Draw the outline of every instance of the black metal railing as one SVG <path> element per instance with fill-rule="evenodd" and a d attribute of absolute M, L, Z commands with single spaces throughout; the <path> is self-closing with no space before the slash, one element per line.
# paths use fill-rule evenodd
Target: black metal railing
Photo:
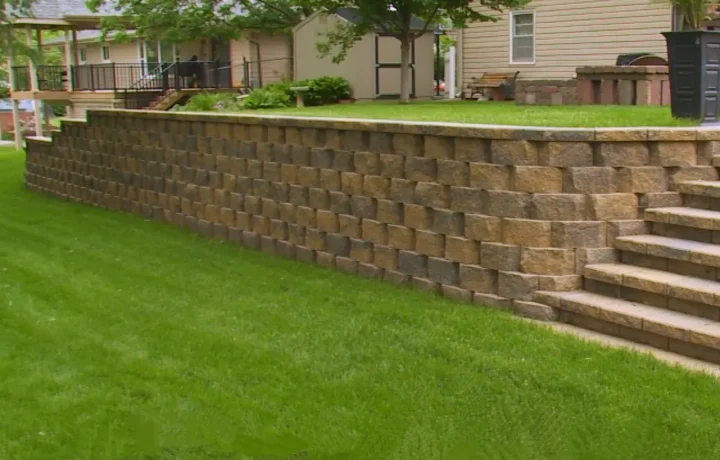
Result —
<path fill-rule="evenodd" d="M 31 86 L 29 67 L 27 66 L 13 66 L 11 70 L 13 74 L 14 86 L 11 90 L 18 91 L 29 91 Z"/>
<path fill-rule="evenodd" d="M 201 89 L 232 88 L 232 68 L 229 62 L 212 61 L 208 62 L 198 61 L 183 61 L 185 62 L 163 63 L 159 64 L 152 72 L 142 77 L 124 91 L 125 107 L 129 109 L 142 109 L 150 107 L 154 101 L 161 99 L 171 91 L 196 88 Z"/>
<path fill-rule="evenodd" d="M 62 91 L 67 90 L 68 75 L 66 67 L 61 65 L 39 65 L 37 68 L 38 84 L 39 90 L 46 91 Z"/>
<path fill-rule="evenodd" d="M 106 64 L 90 64 L 72 67 L 73 77 L 73 86 L 74 90 L 85 91 L 108 90 L 118 91 L 126 89 L 147 74 L 148 70 L 148 64 L 126 63 L 110 63 Z"/>

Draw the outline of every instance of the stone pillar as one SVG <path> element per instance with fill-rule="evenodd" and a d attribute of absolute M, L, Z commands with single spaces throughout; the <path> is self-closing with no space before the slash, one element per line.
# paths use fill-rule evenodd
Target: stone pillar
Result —
<path fill-rule="evenodd" d="M 21 150 L 23 146 L 23 139 L 20 124 L 19 101 L 11 97 L 12 115 L 13 127 L 15 135 L 15 146 L 17 150 Z M 16 86 L 15 75 L 12 69 L 13 69 L 14 62 L 13 47 L 9 45 L 8 50 L 8 60 L 9 82 L 11 93 L 11 95 Z M 12 40 L 11 36 L 8 36 L 8 43 Z"/>
<path fill-rule="evenodd" d="M 67 77 L 67 91 L 73 91 L 73 84 L 74 84 L 72 76 L 73 56 L 71 43 L 70 40 L 70 33 L 67 29 L 64 33 L 65 42 L 64 40 L 65 66 Z"/>
<path fill-rule="evenodd" d="M 622 80 L 618 82 L 618 91 L 619 101 L 620 105 L 633 105 L 634 101 L 635 93 L 635 81 L 631 80 Z"/>
<path fill-rule="evenodd" d="M 37 100 L 33 100 L 34 112 L 34 117 L 36 129 L 36 136 L 43 136 L 42 113 L 41 102 Z M 29 58 L 29 71 L 31 79 L 31 92 L 35 93 L 39 91 L 39 85 L 37 68 L 33 60 Z M 32 31 L 30 27 L 26 27 L 26 41 L 29 48 L 33 48 Z M 38 28 L 38 38 L 41 38 L 41 33 Z"/>
<path fill-rule="evenodd" d="M 595 97 L 594 92 L 593 84 L 592 80 L 586 79 L 579 79 L 577 83 L 578 103 L 581 105 L 590 105 L 594 104 Z"/>
<path fill-rule="evenodd" d="M 600 85 L 600 104 L 607 105 L 611 105 L 616 104 L 618 100 L 617 93 L 617 88 L 615 80 L 607 79 L 602 79 Z"/>

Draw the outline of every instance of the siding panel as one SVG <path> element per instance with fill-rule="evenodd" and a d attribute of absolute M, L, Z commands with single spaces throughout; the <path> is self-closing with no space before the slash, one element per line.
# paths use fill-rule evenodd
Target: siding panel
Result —
<path fill-rule="evenodd" d="M 668 5 L 642 0 L 534 0 L 525 10 L 536 10 L 536 64 L 509 64 L 510 42 L 509 12 L 504 13 L 497 23 L 473 23 L 462 31 L 463 38 L 462 75 L 464 88 L 471 78 L 487 71 L 520 71 L 519 79 L 573 79 L 577 67 L 589 65 L 613 65 L 619 53 L 648 52 L 666 56 L 666 47 L 664 38 L 660 33 L 671 29 L 672 19 L 671 9 Z"/>

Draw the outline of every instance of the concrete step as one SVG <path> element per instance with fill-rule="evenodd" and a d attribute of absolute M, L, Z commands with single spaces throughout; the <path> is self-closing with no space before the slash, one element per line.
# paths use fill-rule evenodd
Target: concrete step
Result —
<path fill-rule="evenodd" d="M 720 282 L 653 269 L 631 265 L 621 264 L 597 264 L 585 266 L 585 278 L 610 285 L 621 286 L 632 291 L 641 291 L 648 294 L 648 302 L 643 301 L 642 303 L 657 304 L 653 297 L 659 297 L 663 299 L 670 297 L 717 309 L 720 305 Z"/>
<path fill-rule="evenodd" d="M 681 182 L 677 184 L 678 191 L 683 194 L 696 195 L 714 198 L 720 198 L 720 181 L 709 181 L 697 180 L 695 181 L 691 181 Z"/>
<path fill-rule="evenodd" d="M 713 166 L 720 167 L 720 155 L 713 155 L 713 160 L 712 158 Z"/>
<path fill-rule="evenodd" d="M 620 237 L 616 239 L 616 247 L 621 250 L 633 252 L 661 258 L 669 259 L 714 267 L 720 267 L 720 245 L 657 235 L 638 235 L 632 236 Z"/>
<path fill-rule="evenodd" d="M 686 207 L 668 207 L 666 208 L 651 208 L 645 210 L 645 219 L 651 222 L 681 226 L 706 230 L 720 230 L 720 211 L 716 211 Z"/>
<path fill-rule="evenodd" d="M 583 291 L 563 292 L 545 292 L 541 291 L 535 294 L 535 300 L 559 310 L 562 321 L 657 347 L 713 362 L 720 363 L 720 322 L 650 306 L 640 304 Z"/>

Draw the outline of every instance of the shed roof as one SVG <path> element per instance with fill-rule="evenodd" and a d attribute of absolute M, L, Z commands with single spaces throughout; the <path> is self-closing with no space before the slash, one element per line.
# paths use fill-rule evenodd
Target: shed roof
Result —
<path fill-rule="evenodd" d="M 335 14 L 346 20 L 355 24 L 361 23 L 361 17 L 357 10 L 352 8 L 347 8 L 343 7 L 337 10 Z M 426 22 L 419 18 L 412 16 L 411 19 L 410 26 L 411 30 L 421 30 L 426 27 Z M 429 31 L 433 29 L 433 27 L 428 27 Z"/>

